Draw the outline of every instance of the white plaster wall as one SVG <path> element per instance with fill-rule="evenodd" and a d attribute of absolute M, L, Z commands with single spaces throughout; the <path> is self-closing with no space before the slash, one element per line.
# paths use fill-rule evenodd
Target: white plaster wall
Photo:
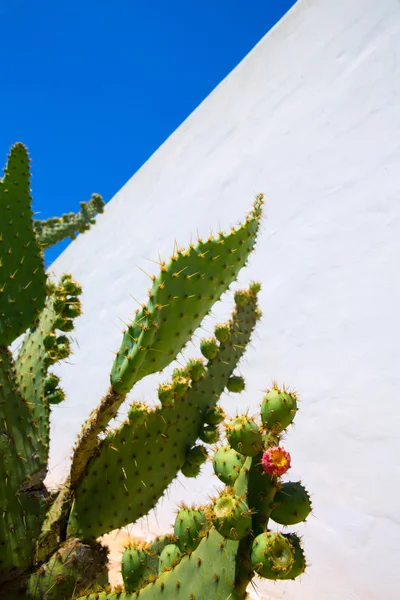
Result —
<path fill-rule="evenodd" d="M 301 477 L 313 494 L 315 513 L 305 526 L 293 528 L 304 534 L 304 544 L 311 566 L 300 582 L 259 584 L 259 591 L 277 600 L 394 600 L 399 597 L 400 523 L 399 398 L 400 366 L 400 5 L 398 0 L 301 0 L 179 128 L 110 202 L 94 228 L 69 246 L 53 266 L 54 273 L 71 272 L 84 286 L 84 316 L 77 321 L 75 354 L 60 370 L 69 400 L 54 410 L 50 482 L 60 481 L 68 466 L 66 458 L 81 424 L 106 389 L 114 352 L 120 344 L 122 324 L 137 308 L 131 294 L 141 301 L 149 281 L 136 265 L 155 274 L 157 267 L 146 259 L 170 255 L 175 237 L 183 246 L 197 230 L 203 235 L 219 225 L 227 228 L 245 215 L 255 194 L 263 190 L 267 198 L 262 236 L 248 268 L 241 275 L 239 284 L 245 286 L 252 278 L 262 280 L 261 306 L 264 317 L 240 370 L 247 380 L 247 391 L 239 397 L 224 395 L 223 404 L 228 413 L 249 407 L 256 412 L 263 390 L 274 379 L 296 387 L 303 400 L 296 427 L 290 431 L 286 445 L 293 455 L 291 478 Z M 209 466 L 196 482 L 179 477 L 155 512 L 133 530 L 156 533 L 172 524 L 177 501 L 205 501 L 217 483 Z M 130 397 L 153 402 L 158 375 L 141 382 Z M 225 318 L 233 305 L 230 292 L 214 310 L 216 317 Z M 212 330 L 209 318 L 204 330 Z"/>

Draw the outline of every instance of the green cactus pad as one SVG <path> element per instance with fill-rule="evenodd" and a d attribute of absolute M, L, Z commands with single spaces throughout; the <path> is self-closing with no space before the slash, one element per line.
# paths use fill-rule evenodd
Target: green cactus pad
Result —
<path fill-rule="evenodd" d="M 299 482 L 284 482 L 275 495 L 274 502 L 276 506 L 271 513 L 271 518 L 277 523 L 284 525 L 293 525 L 305 521 L 312 509 L 309 495 L 303 485 Z"/>
<path fill-rule="evenodd" d="M 245 415 L 241 415 L 231 420 L 226 427 L 226 436 L 231 446 L 238 452 L 246 456 L 254 456 L 258 454 L 262 446 L 262 435 L 256 422 Z"/>
<path fill-rule="evenodd" d="M 44 449 L 45 441 L 41 437 L 38 425 L 33 419 L 26 401 L 19 393 L 16 383 L 16 375 L 11 354 L 6 348 L 0 348 L 0 458 L 0 540 L 0 582 L 11 575 L 15 571 L 28 568 L 32 562 L 35 544 L 39 536 L 42 522 L 45 515 L 45 503 L 43 481 L 46 474 L 46 463 L 41 458 L 46 453 Z"/>
<path fill-rule="evenodd" d="M 200 543 L 200 533 L 205 530 L 207 523 L 207 519 L 202 509 L 190 508 L 183 506 L 180 509 L 177 515 L 174 526 L 174 533 L 178 540 L 178 544 L 181 552 L 185 553 L 194 551 Z"/>
<path fill-rule="evenodd" d="M 221 234 L 218 238 L 201 242 L 185 251 L 180 251 L 172 259 L 168 265 L 162 264 L 160 275 L 154 279 L 148 302 L 136 315 L 134 322 L 127 329 L 111 371 L 111 384 L 114 390 L 122 395 L 128 393 L 134 384 L 147 375 L 161 370 L 170 364 L 183 348 L 214 304 L 236 279 L 240 269 L 244 266 L 255 243 L 262 209 L 263 199 L 261 195 L 255 201 L 253 210 L 247 218 L 245 223 L 226 235 Z"/>
<path fill-rule="evenodd" d="M 114 436 L 101 444 L 96 455 L 88 466 L 86 476 L 78 485 L 69 521 L 68 534 L 85 539 L 96 538 L 114 529 L 125 526 L 146 514 L 154 506 L 181 469 L 184 474 L 195 476 L 199 473 L 200 467 L 186 462 L 187 451 L 196 443 L 203 424 L 203 415 L 211 406 L 216 404 L 249 341 L 255 322 L 255 312 L 257 308 L 257 298 L 248 291 L 246 304 L 235 309 L 230 327 L 229 339 L 220 347 L 218 355 L 207 364 L 206 374 L 197 382 L 191 382 L 184 396 L 174 398 L 174 406 L 157 408 L 149 412 L 146 426 L 135 428 L 128 422 L 121 426 Z"/>
<path fill-rule="evenodd" d="M 0 347 L 5 347 L 9 345 L 28 328 L 33 325 L 44 305 L 46 292 L 45 285 L 46 279 L 42 254 L 36 239 L 33 227 L 33 215 L 31 207 L 29 161 L 27 152 L 23 144 L 17 143 L 12 147 L 3 177 L 0 181 L 0 242 L 1 248 L 0 271 Z"/>
<path fill-rule="evenodd" d="M 294 393 L 290 393 L 285 390 L 281 390 L 275 383 L 271 390 L 268 391 L 261 405 L 261 419 L 264 428 L 278 433 L 284 430 L 292 423 L 297 411 L 297 398 Z"/>
<path fill-rule="evenodd" d="M 97 194 L 93 194 L 91 200 L 80 203 L 81 209 L 79 213 L 68 213 L 59 218 L 53 217 L 46 220 L 35 220 L 34 225 L 36 235 L 39 243 L 42 249 L 48 248 L 68 237 L 75 239 L 77 233 L 82 233 L 90 228 L 91 225 L 95 223 L 94 217 L 99 213 L 103 213 L 105 204 L 101 196 Z"/>
<path fill-rule="evenodd" d="M 181 560 L 182 554 L 179 548 L 176 544 L 170 544 L 165 546 L 160 555 L 159 564 L 159 574 L 167 570 L 169 570 L 176 566 Z"/>
<path fill-rule="evenodd" d="M 199 439 L 205 443 L 210 444 L 215 444 L 219 441 L 220 435 L 218 427 L 214 425 L 204 425 L 199 433 Z"/>
<path fill-rule="evenodd" d="M 252 521 L 251 514 L 248 506 L 244 499 L 234 495 L 230 492 L 226 492 L 221 494 L 214 504 L 209 517 L 216 530 L 224 537 L 231 540 L 239 540 L 248 535 L 251 530 Z"/>
<path fill-rule="evenodd" d="M 288 579 L 295 560 L 295 548 L 289 539 L 281 534 L 268 531 L 257 536 L 252 543 L 251 554 L 251 563 L 252 567 L 257 574 L 264 578 L 273 580 Z"/>
<path fill-rule="evenodd" d="M 128 592 L 134 592 L 140 584 L 147 566 L 148 555 L 146 549 L 140 545 L 135 546 L 130 546 L 124 550 L 121 561 L 121 572 L 124 583 L 125 589 Z"/>
<path fill-rule="evenodd" d="M 200 466 L 206 462 L 208 455 L 207 449 L 202 445 L 197 445 L 188 450 L 186 457 L 186 462 L 191 465 Z"/>
<path fill-rule="evenodd" d="M 193 553 L 182 557 L 178 565 L 171 570 L 163 573 L 152 583 L 142 588 L 139 596 L 140 600 L 226 600 L 233 597 L 232 594 L 235 588 L 235 579 L 236 559 L 239 543 L 235 541 L 225 540 L 212 528 Z M 105 592 L 80 598 L 79 600 L 137 600 L 137 594 L 118 592 L 110 593 Z"/>
<path fill-rule="evenodd" d="M 213 464 L 214 472 L 221 481 L 227 485 L 233 485 L 239 475 L 241 469 L 246 459 L 243 455 L 238 453 L 234 449 L 227 445 L 226 445 L 219 448 L 213 455 Z"/>

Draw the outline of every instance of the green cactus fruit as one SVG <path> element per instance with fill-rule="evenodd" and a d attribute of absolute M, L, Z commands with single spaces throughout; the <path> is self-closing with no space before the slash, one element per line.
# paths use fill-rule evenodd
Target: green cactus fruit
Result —
<path fill-rule="evenodd" d="M 60 382 L 60 378 L 57 376 L 53 374 L 49 374 L 44 380 L 44 392 L 46 393 L 50 393 L 54 391 L 58 386 Z"/>
<path fill-rule="evenodd" d="M 169 544 L 165 546 L 160 555 L 159 562 L 159 574 L 167 570 L 171 569 L 179 563 L 182 556 L 182 554 L 179 548 L 176 544 Z"/>
<path fill-rule="evenodd" d="M 53 217 L 46 220 L 36 220 L 34 224 L 36 236 L 42 249 L 48 248 L 69 237 L 74 240 L 77 233 L 85 231 L 89 229 L 91 224 L 94 224 L 94 217 L 99 213 L 103 213 L 105 204 L 100 195 L 94 193 L 88 202 L 81 202 L 81 209 L 79 213 L 69 213 L 65 214 L 60 218 Z"/>
<path fill-rule="evenodd" d="M 254 281 L 249 284 L 249 288 L 252 293 L 257 294 L 260 292 L 262 286 L 261 282 L 256 282 Z"/>
<path fill-rule="evenodd" d="M 293 421 L 297 411 L 297 397 L 295 393 L 290 393 L 284 389 L 281 390 L 275 383 L 272 388 L 266 394 L 261 405 L 261 419 L 264 428 L 278 433 L 286 429 Z"/>
<path fill-rule="evenodd" d="M 289 579 L 293 580 L 301 575 L 305 572 L 307 566 L 304 552 L 300 544 L 300 538 L 295 534 L 291 533 L 289 534 L 283 534 L 284 537 L 288 539 L 294 548 L 294 562 L 290 570 L 285 577 L 282 577 L 282 579 Z"/>
<path fill-rule="evenodd" d="M 242 454 L 240 454 L 228 445 L 226 445 L 219 448 L 213 455 L 213 465 L 214 471 L 218 478 L 224 483 L 229 486 L 233 485 L 239 475 L 241 469 L 246 459 Z"/>
<path fill-rule="evenodd" d="M 174 402 L 174 388 L 173 384 L 165 383 L 161 383 L 158 388 L 158 397 L 163 407 L 168 407 L 173 406 Z"/>
<path fill-rule="evenodd" d="M 186 457 L 186 462 L 194 466 L 200 466 L 206 462 L 208 455 L 207 449 L 202 445 L 197 445 L 188 450 Z"/>
<path fill-rule="evenodd" d="M 271 518 L 277 523 L 284 525 L 293 525 L 305 521 L 312 509 L 310 498 L 307 491 L 300 482 L 284 482 L 276 493 L 274 501 L 275 507 L 271 513 Z"/>
<path fill-rule="evenodd" d="M 262 436 L 257 423 L 246 415 L 242 415 L 236 417 L 229 422 L 226 427 L 226 436 L 231 446 L 238 452 L 246 456 L 256 456 L 262 447 Z"/>
<path fill-rule="evenodd" d="M 0 263 L 0 347 L 7 347 L 20 335 L 33 325 L 45 303 L 46 295 L 46 277 L 44 269 L 43 257 L 34 232 L 32 211 L 31 206 L 29 160 L 27 150 L 21 143 L 17 143 L 11 149 L 3 178 L 0 178 L 0 241 L 2 248 Z"/>
<path fill-rule="evenodd" d="M 203 511 L 199 509 L 182 506 L 177 515 L 174 526 L 174 533 L 178 540 L 179 547 L 182 553 L 192 552 L 196 549 L 200 542 L 201 538 L 200 534 L 207 528 L 207 520 Z"/>
<path fill-rule="evenodd" d="M 139 586 L 147 566 L 148 555 L 146 549 L 142 544 L 129 546 L 124 550 L 121 561 L 121 572 L 124 583 L 125 590 L 130 593 L 135 592 Z"/>
<path fill-rule="evenodd" d="M 232 376 L 228 379 L 227 386 L 227 390 L 232 393 L 238 393 L 242 392 L 245 388 L 245 381 L 243 377 L 239 376 Z"/>
<path fill-rule="evenodd" d="M 239 540 L 248 535 L 251 531 L 252 519 L 248 506 L 244 499 L 234 495 L 228 491 L 221 494 L 214 504 L 210 512 L 210 519 L 213 525 L 220 535 L 231 540 Z"/>
<path fill-rule="evenodd" d="M 210 338 L 201 340 L 200 346 L 200 350 L 204 357 L 208 360 L 215 358 L 218 353 L 219 348 L 217 342 L 216 338 Z"/>
<path fill-rule="evenodd" d="M 197 477 L 200 473 L 201 469 L 201 465 L 191 463 L 187 461 L 186 461 L 181 468 L 181 471 L 184 476 L 188 478 L 193 478 Z"/>
<path fill-rule="evenodd" d="M 257 536 L 254 540 L 251 547 L 251 556 L 250 558 L 252 567 L 257 574 L 264 578 L 274 580 L 287 579 L 294 564 L 295 560 L 295 549 L 290 540 L 281 533 L 267 531 Z"/>
<path fill-rule="evenodd" d="M 57 389 L 51 393 L 46 395 L 46 400 L 49 405 L 55 405 L 59 404 L 65 400 L 66 396 L 64 391 L 60 388 Z"/>
<path fill-rule="evenodd" d="M 216 406 L 209 409 L 207 411 L 204 418 L 204 422 L 209 425 L 217 425 L 223 422 L 226 416 L 223 410 L 220 406 Z"/>
<path fill-rule="evenodd" d="M 202 359 L 193 359 L 188 361 L 187 368 L 190 377 L 194 382 L 198 382 L 205 374 L 206 370 L 203 362 Z"/>
<path fill-rule="evenodd" d="M 218 442 L 220 435 L 218 427 L 214 425 L 204 425 L 201 430 L 199 434 L 199 439 L 205 443 L 210 444 L 214 444 Z"/>
<path fill-rule="evenodd" d="M 216 339 L 221 343 L 225 343 L 228 339 L 229 335 L 229 323 L 223 323 L 221 324 L 217 324 L 214 331 Z"/>
<path fill-rule="evenodd" d="M 149 293 L 149 300 L 136 315 L 134 320 L 125 331 L 121 345 L 113 365 L 111 375 L 111 385 L 114 391 L 122 395 L 127 394 L 135 383 L 147 375 L 162 370 L 174 360 L 214 305 L 237 277 L 239 272 L 246 262 L 254 247 L 262 209 L 263 199 L 260 195 L 255 201 L 253 210 L 247 218 L 245 223 L 226 235 L 221 234 L 217 239 L 210 238 L 207 242 L 199 241 L 197 246 L 192 246 L 186 251 L 180 251 L 173 257 L 169 264 L 161 263 L 161 271 L 158 277 L 153 277 L 153 286 Z"/>
<path fill-rule="evenodd" d="M 131 405 L 128 411 L 128 416 L 129 422 L 136 427 L 139 427 L 146 423 L 149 415 L 148 408 L 146 404 L 137 402 Z"/>
<path fill-rule="evenodd" d="M 190 381 L 189 378 L 185 377 L 178 377 L 173 380 L 173 387 L 174 399 L 180 399 L 184 397 L 190 385 Z"/>

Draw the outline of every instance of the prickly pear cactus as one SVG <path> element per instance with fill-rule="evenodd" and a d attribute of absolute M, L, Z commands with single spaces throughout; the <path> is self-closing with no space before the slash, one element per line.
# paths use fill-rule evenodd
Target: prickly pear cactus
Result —
<path fill-rule="evenodd" d="M 133 546 L 124 553 L 122 573 L 126 591 L 118 589 L 87 596 L 86 600 L 133 600 L 138 597 L 144 600 L 174 599 L 187 598 L 198 600 L 245 600 L 247 586 L 255 576 L 275 581 L 295 579 L 305 572 L 306 561 L 300 538 L 295 532 L 272 531 L 269 526 L 271 521 L 284 526 L 291 526 L 305 521 L 311 512 L 310 498 L 304 486 L 298 482 L 283 481 L 281 477 L 290 469 L 290 455 L 281 445 L 281 437 L 288 425 L 292 422 L 297 411 L 297 398 L 295 394 L 275 384 L 266 394 L 261 405 L 261 419 L 257 421 L 247 415 L 238 416 L 226 424 L 226 438 L 234 441 L 236 449 L 227 444 L 219 447 L 214 454 L 213 463 L 215 474 L 226 485 L 209 505 L 202 507 L 180 507 L 174 526 L 174 536 L 157 547 L 158 573 L 155 568 L 155 557 L 150 544 Z M 135 561 L 130 561 L 131 568 L 128 573 L 124 565 L 129 552 L 134 554 Z M 279 414 L 279 420 L 274 417 L 275 411 Z"/>
<path fill-rule="evenodd" d="M 81 315 L 80 287 L 68 273 L 57 282 L 48 280 L 43 264 L 43 250 L 66 237 L 85 232 L 105 206 L 99 195 L 82 204 L 79 214 L 34 222 L 31 206 L 29 160 L 26 148 L 20 143 L 12 147 L 0 187 L 0 596 L 8 599 L 29 598 L 67 600 L 96 589 L 105 579 L 106 551 L 95 539 L 115 528 L 131 523 L 153 508 L 180 471 L 188 477 L 196 477 L 208 455 L 207 445 L 217 443 L 225 415 L 217 403 L 223 391 L 240 392 L 245 384 L 234 372 L 249 342 L 260 313 L 257 303 L 259 283 L 235 294 L 235 306 L 231 320 L 216 327 L 214 336 L 200 343 L 203 358 L 190 360 L 158 388 L 159 405 L 153 409 L 136 402 L 129 409 L 128 419 L 118 428 L 110 431 L 109 424 L 135 383 L 144 377 L 168 366 L 192 337 L 197 327 L 244 267 L 256 243 L 264 198 L 258 196 L 244 224 L 175 253 L 167 264 L 162 261 L 148 298 L 127 328 L 111 369 L 110 387 L 83 427 L 74 449 L 69 476 L 59 490 L 50 494 L 44 484 L 49 453 L 51 408 L 65 398 L 59 378 L 51 371 L 54 364 L 70 356 L 74 319 Z M 145 548 L 124 555 L 124 570 L 127 589 L 140 588 L 151 581 L 168 587 L 175 569 L 182 569 L 192 554 L 198 553 L 199 563 L 219 537 L 216 527 L 225 532 L 222 508 L 214 520 L 201 510 L 181 508 L 174 537 L 164 536 Z M 305 513 L 296 509 L 296 497 L 304 498 L 297 487 L 281 510 L 277 507 L 277 519 L 292 519 Z M 247 535 L 252 513 L 248 511 L 245 527 L 241 520 L 242 499 L 234 504 L 228 535 L 234 527 Z M 227 465 L 219 469 L 229 483 L 244 467 L 243 461 L 231 459 L 233 475 Z M 232 561 L 225 571 L 234 573 L 237 540 L 223 542 Z M 260 445 L 252 429 L 244 447 L 259 451 Z M 9 347 L 22 334 L 22 343 L 12 351 Z M 181 583 L 173 582 L 175 590 L 186 585 L 184 576 Z"/>

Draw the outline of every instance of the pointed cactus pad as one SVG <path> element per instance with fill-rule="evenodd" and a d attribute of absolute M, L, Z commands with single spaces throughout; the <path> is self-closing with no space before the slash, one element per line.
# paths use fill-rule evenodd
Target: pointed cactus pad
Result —
<path fill-rule="evenodd" d="M 263 198 L 261 194 L 256 200 L 252 211 L 248 216 L 245 223 L 226 235 L 221 233 L 218 237 L 190 246 L 187 251 L 179 251 L 172 258 L 169 264 L 161 263 L 161 271 L 158 277 L 152 277 L 153 284 L 147 305 L 143 306 L 125 332 L 111 372 L 111 384 L 113 389 L 120 394 L 127 394 L 134 384 L 145 376 L 163 369 L 173 361 L 191 337 L 215 303 L 236 279 L 240 270 L 245 264 L 254 247 L 262 210 Z"/>
<path fill-rule="evenodd" d="M 23 144 L 17 143 L 11 149 L 3 178 L 0 178 L 0 242 L 2 249 L 0 263 L 0 346 L 6 347 L 33 325 L 45 303 L 46 293 L 45 283 L 46 279 L 42 254 L 35 235 L 33 225 L 33 215 L 31 207 L 29 157 Z"/>

